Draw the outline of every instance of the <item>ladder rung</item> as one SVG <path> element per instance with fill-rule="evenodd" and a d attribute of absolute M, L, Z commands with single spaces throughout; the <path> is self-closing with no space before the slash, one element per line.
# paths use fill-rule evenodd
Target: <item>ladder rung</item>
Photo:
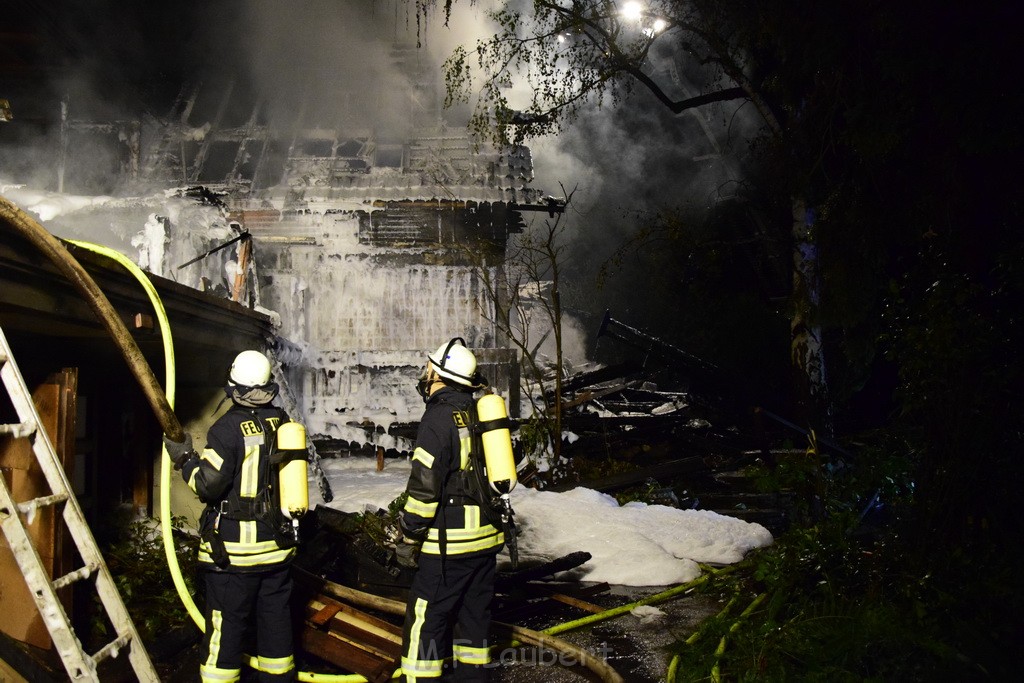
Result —
<path fill-rule="evenodd" d="M 23 438 L 34 435 L 37 427 L 33 421 L 18 423 L 0 424 L 0 434 L 9 434 L 16 438 Z"/>
<path fill-rule="evenodd" d="M 98 564 L 91 563 L 67 574 L 53 581 L 53 588 L 59 589 L 83 579 L 90 577 L 98 568 Z"/>
<path fill-rule="evenodd" d="M 118 655 L 120 650 L 131 641 L 131 635 L 126 633 L 109 643 L 99 650 L 96 654 L 92 656 L 92 660 L 97 664 L 103 661 L 108 657 Z"/>
<path fill-rule="evenodd" d="M 53 505 L 66 501 L 69 497 L 67 493 L 62 493 L 36 498 L 28 501 L 22 502 L 17 505 L 19 512 L 30 515 L 42 507 Z"/>

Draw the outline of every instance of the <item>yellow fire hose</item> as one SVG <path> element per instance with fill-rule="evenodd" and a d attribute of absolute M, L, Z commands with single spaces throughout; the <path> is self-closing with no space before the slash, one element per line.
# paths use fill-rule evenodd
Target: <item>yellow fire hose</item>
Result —
<path fill-rule="evenodd" d="M 680 657 L 678 653 L 671 658 L 666 675 L 666 683 L 674 683 L 676 676 Z M 725 606 L 725 607 L 714 616 L 717 619 L 724 617 L 738 600 L 738 596 L 734 596 Z M 702 634 L 702 630 L 699 628 L 684 641 L 684 645 L 690 646 L 697 641 Z"/>
<path fill-rule="evenodd" d="M 711 671 L 711 680 L 715 683 L 720 683 L 721 679 L 720 668 L 720 663 L 725 650 L 728 635 L 736 632 L 740 627 L 742 622 L 753 613 L 763 600 L 768 596 L 765 592 L 755 597 L 751 602 L 737 618 L 730 628 L 727 634 L 722 636 L 714 654 L 715 661 Z"/>

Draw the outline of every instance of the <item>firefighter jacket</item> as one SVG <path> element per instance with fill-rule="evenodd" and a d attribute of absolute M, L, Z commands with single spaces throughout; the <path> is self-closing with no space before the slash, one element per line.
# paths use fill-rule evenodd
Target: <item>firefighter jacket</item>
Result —
<path fill-rule="evenodd" d="M 416 444 L 412 458 L 412 468 L 406 491 L 408 495 L 401 516 L 402 532 L 409 538 L 422 542 L 421 552 L 428 555 L 456 557 L 469 557 L 499 553 L 504 543 L 503 532 L 488 521 L 486 511 L 458 486 L 458 472 L 467 468 L 470 453 L 469 412 L 473 406 L 473 394 L 446 386 L 430 397 L 418 428 Z"/>
<path fill-rule="evenodd" d="M 192 459 L 183 466 L 182 474 L 189 486 L 207 506 L 200 521 L 201 541 L 197 558 L 202 566 L 236 572 L 259 571 L 290 561 L 295 552 L 294 546 L 278 542 L 278 529 L 283 517 L 279 509 L 276 469 L 270 461 L 278 425 L 290 420 L 284 411 L 272 404 L 251 409 L 235 404 L 210 427 L 206 445 L 198 459 Z"/>

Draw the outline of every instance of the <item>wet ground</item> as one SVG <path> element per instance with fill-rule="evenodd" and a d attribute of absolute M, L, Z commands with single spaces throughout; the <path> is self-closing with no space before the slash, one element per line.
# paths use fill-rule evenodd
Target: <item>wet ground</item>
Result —
<path fill-rule="evenodd" d="M 665 602 L 640 608 L 637 614 L 627 613 L 558 634 L 557 637 L 604 659 L 628 683 L 659 683 L 664 682 L 670 655 L 666 649 L 675 642 L 684 640 L 696 630 L 700 622 L 719 611 L 722 607 L 711 597 L 699 594 L 677 596 Z M 564 683 L 601 680 L 589 670 L 553 652 L 529 647 L 509 647 L 494 653 L 491 683 Z M 159 666 L 161 678 L 166 683 L 192 682 L 198 680 L 196 674 L 202 653 L 198 644 L 193 644 Z M 636 588 L 618 586 L 587 599 L 591 603 L 609 609 L 634 602 L 663 591 L 663 587 Z M 538 631 L 588 616 L 588 612 L 570 606 L 559 606 L 539 617 L 517 621 L 517 625 Z"/>
<path fill-rule="evenodd" d="M 559 634 L 558 637 L 603 658 L 628 683 L 652 683 L 664 681 L 670 656 L 666 648 L 675 642 L 684 640 L 696 630 L 700 622 L 719 611 L 721 607 L 713 598 L 702 595 L 687 595 L 637 610 L 638 614 L 629 613 Z M 495 653 L 491 683 L 557 683 L 599 679 L 588 670 L 578 667 L 566 667 L 555 653 L 528 648 L 513 651 L 507 650 Z M 660 588 L 613 587 L 606 593 L 591 599 L 593 603 L 609 608 L 633 602 L 664 590 Z M 578 619 L 587 614 L 576 609 L 567 608 L 560 614 L 561 620 L 544 619 L 545 623 L 521 624 L 539 631 L 560 622 Z"/>

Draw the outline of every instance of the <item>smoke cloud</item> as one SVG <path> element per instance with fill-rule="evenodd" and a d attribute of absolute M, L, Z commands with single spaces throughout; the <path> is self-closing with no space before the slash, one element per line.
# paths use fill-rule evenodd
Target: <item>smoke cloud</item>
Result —
<path fill-rule="evenodd" d="M 13 24 L 30 27 L 44 38 L 29 58 L 59 77 L 9 89 L 15 116 L 38 121 L 33 126 L 0 124 L 0 173 L 7 182 L 47 182 L 47 189 L 55 189 L 60 102 L 66 100 L 71 118 L 112 121 L 125 117 L 166 116 L 186 86 L 200 85 L 206 96 L 197 101 L 193 121 L 221 116 L 224 124 L 243 125 L 259 102 L 262 121 L 283 132 L 292 127 L 373 128 L 381 135 L 403 136 L 411 108 L 418 106 L 444 114 L 452 126 L 465 125 L 466 108 L 442 111 L 441 63 L 457 45 L 472 46 L 495 29 L 484 13 L 494 2 L 456 3 L 447 26 L 439 8 L 433 17 L 417 17 L 416 4 L 402 0 L 240 0 L 121 3 L 110 0 L 18 0 Z M 613 106 L 594 102 L 557 137 L 532 141 L 536 186 L 553 195 L 577 190 L 565 219 L 570 258 L 566 266 L 566 290 L 578 293 L 567 302 L 592 330 L 605 306 L 618 307 L 617 314 L 642 326 L 656 314 L 635 301 L 628 315 L 609 291 L 597 288 L 597 269 L 649 215 L 678 206 L 711 206 L 736 188 L 747 138 L 758 126 L 751 113 L 729 102 L 674 116 L 648 93 L 639 89 Z M 711 87 L 670 52 L 652 55 L 651 69 L 677 96 Z M 79 173 L 102 172 L 118 163 L 117 153 L 94 148 Z M 395 45 L 400 43 L 416 69 L 437 74 L 435 90 L 417 88 L 418 76 L 401 67 Z M 611 289 L 630 290 L 629 282 L 611 281 Z M 123 142 L 112 138 L 111 150 Z"/>

